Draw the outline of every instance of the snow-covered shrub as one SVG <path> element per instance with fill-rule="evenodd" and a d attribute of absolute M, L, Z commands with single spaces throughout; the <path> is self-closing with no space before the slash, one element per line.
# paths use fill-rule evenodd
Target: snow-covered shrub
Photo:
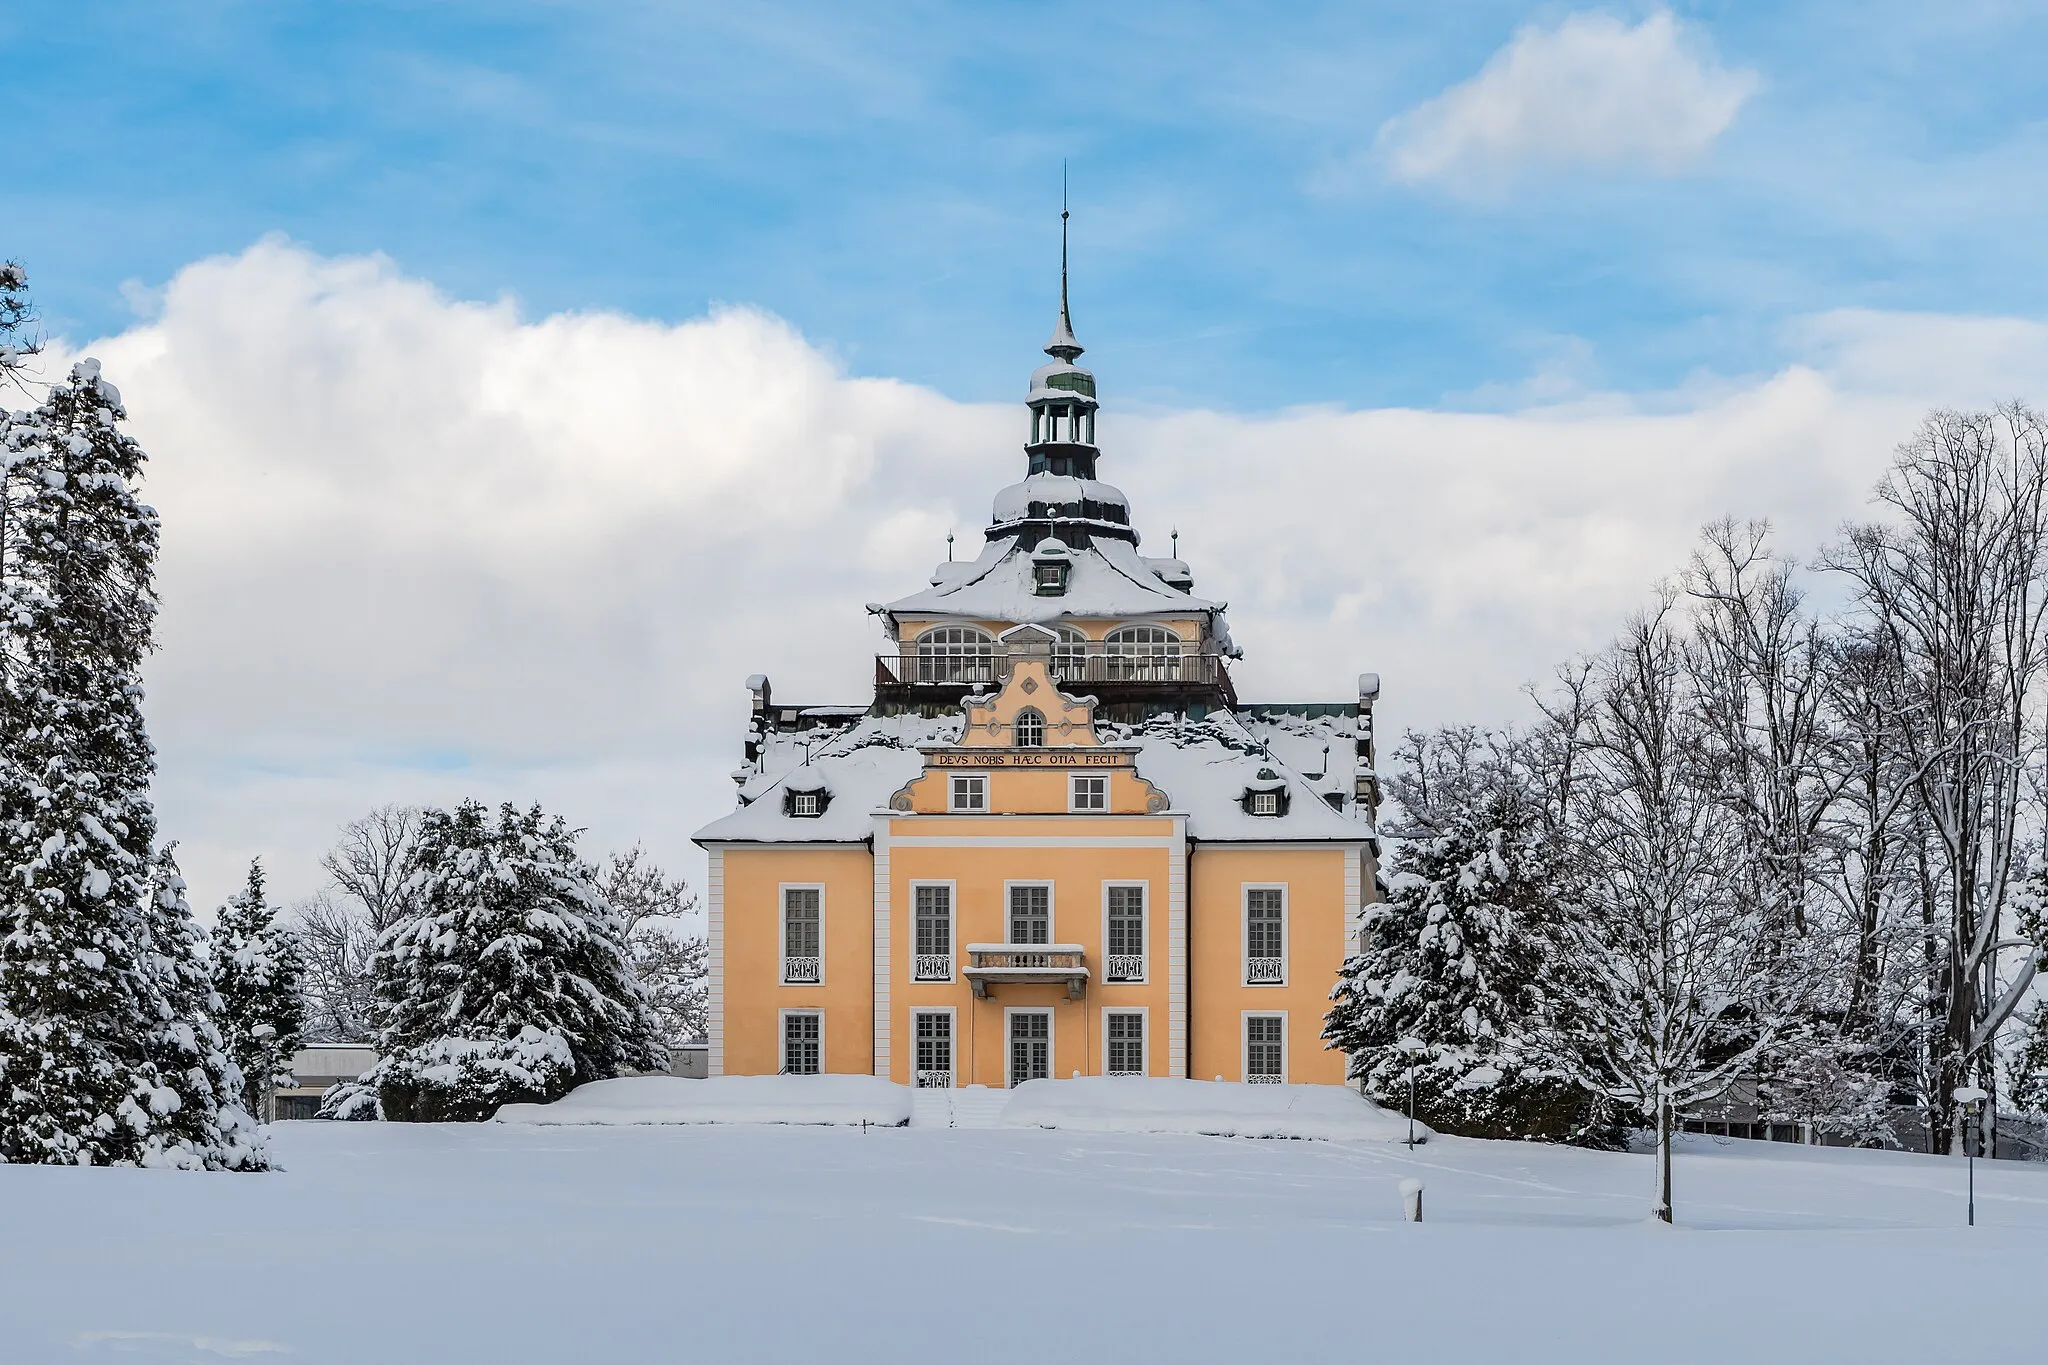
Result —
<path fill-rule="evenodd" d="M 622 922 L 595 884 L 594 870 L 576 857 L 574 832 L 562 819 L 505 805 L 494 818 L 472 800 L 451 811 L 428 811 L 422 818 L 412 914 L 383 933 L 375 960 L 376 988 L 383 1019 L 377 1065 L 361 1079 L 376 1090 L 384 1117 L 404 1121 L 482 1120 L 506 1102 L 549 1102 L 581 1083 L 631 1072 L 666 1070 L 666 1046 L 630 963 Z"/>

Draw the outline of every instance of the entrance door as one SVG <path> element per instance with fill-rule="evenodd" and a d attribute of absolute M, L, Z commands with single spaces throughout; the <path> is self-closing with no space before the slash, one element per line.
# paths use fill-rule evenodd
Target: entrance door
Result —
<path fill-rule="evenodd" d="M 1050 1069 L 1051 1011 L 1026 1010 L 1008 1013 L 1009 1043 L 1009 1084 L 1013 1087 L 1030 1080 L 1048 1078 Z"/>

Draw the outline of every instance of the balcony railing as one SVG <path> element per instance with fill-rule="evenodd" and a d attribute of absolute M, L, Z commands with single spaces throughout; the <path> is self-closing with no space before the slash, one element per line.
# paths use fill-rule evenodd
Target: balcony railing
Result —
<path fill-rule="evenodd" d="M 1108 982 L 1142 982 L 1145 977 L 1145 960 L 1143 955 L 1123 954 L 1110 954 L 1105 956 L 1105 977 Z"/>
<path fill-rule="evenodd" d="M 1246 1082 L 1252 1084 L 1284 1084 L 1284 1078 L 1281 1074 L 1261 1073 L 1246 1075 Z"/>
<path fill-rule="evenodd" d="M 788 956 L 783 959 L 783 984 L 818 984 L 822 977 L 822 959 L 815 956 Z"/>
<path fill-rule="evenodd" d="M 1279 984 L 1285 981 L 1285 968 L 1284 959 L 1276 957 L 1252 957 L 1247 960 L 1246 980 L 1248 984 Z"/>
<path fill-rule="evenodd" d="M 922 982 L 942 982 L 951 980 L 953 972 L 953 960 L 949 954 L 916 954 L 913 963 L 913 979 Z"/>
<path fill-rule="evenodd" d="M 953 1088 L 953 1073 L 949 1070 L 921 1070 L 915 1072 L 915 1084 L 917 1088 Z"/>
<path fill-rule="evenodd" d="M 997 984 L 1064 984 L 1071 998 L 1080 999 L 1090 974 L 1084 960 L 1084 950 L 1078 945 L 1058 944 L 1036 945 L 1000 944 L 969 944 L 967 948 L 969 962 L 964 970 L 977 998 L 986 998 L 989 986 Z"/>
<path fill-rule="evenodd" d="M 1228 686 L 1224 660 L 1219 654 L 1144 646 L 1113 647 L 1094 641 L 1054 647 L 1048 665 L 1059 684 L 1178 685 Z M 1014 652 L 992 645 L 985 648 L 952 646 L 917 648 L 876 656 L 878 685 L 948 687 L 993 685 L 1007 676 L 1012 659 L 1027 657 L 1046 658 L 1044 651 Z"/>

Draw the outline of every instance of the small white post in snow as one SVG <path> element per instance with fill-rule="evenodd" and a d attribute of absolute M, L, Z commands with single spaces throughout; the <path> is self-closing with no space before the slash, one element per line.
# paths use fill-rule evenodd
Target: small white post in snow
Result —
<path fill-rule="evenodd" d="M 1403 1180 L 1398 1184 L 1403 1203 L 1404 1220 L 1410 1222 L 1422 1222 L 1424 1185 L 1422 1181 L 1410 1178 Z"/>

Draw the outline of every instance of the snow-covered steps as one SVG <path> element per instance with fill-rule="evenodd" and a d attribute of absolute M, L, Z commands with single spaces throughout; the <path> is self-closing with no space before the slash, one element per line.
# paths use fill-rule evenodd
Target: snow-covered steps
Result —
<path fill-rule="evenodd" d="M 1008 1091 L 982 1086 L 958 1088 L 921 1088 L 915 1092 L 912 1105 L 911 1125 L 919 1127 L 940 1127 L 990 1129 L 997 1128 L 1008 1097 Z"/>

